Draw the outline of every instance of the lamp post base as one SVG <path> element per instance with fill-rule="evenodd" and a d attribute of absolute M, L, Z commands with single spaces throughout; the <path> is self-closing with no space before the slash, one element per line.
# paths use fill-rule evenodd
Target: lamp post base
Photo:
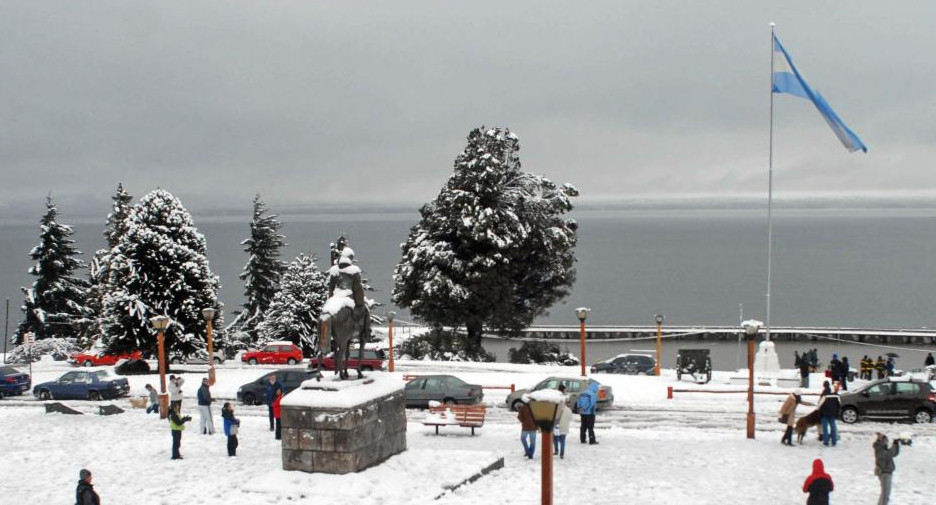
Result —
<path fill-rule="evenodd" d="M 747 431 L 747 439 L 755 439 L 755 413 L 748 413 L 746 421 Z"/>
<path fill-rule="evenodd" d="M 159 405 L 159 413 L 161 419 L 167 419 L 169 415 L 169 394 L 163 393 L 158 395 Z"/>

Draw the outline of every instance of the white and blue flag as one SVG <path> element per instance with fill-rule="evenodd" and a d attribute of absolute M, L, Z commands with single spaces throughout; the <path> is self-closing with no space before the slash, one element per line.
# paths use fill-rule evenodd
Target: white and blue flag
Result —
<path fill-rule="evenodd" d="M 853 131 L 849 129 L 833 110 L 819 92 L 811 88 L 796 68 L 791 59 L 788 52 L 784 49 L 777 37 L 774 34 L 772 81 L 772 92 L 789 94 L 809 100 L 814 104 L 827 123 L 839 139 L 850 152 L 860 150 L 867 153 L 867 148 Z"/>

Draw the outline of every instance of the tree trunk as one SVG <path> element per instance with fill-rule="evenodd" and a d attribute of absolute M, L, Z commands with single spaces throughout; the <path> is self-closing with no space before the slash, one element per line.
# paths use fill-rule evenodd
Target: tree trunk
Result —
<path fill-rule="evenodd" d="M 473 320 L 475 321 L 470 321 L 466 324 L 467 334 L 465 341 L 466 354 L 470 356 L 478 356 L 483 349 L 481 343 L 481 339 L 483 332 L 483 323 L 479 320 Z"/>

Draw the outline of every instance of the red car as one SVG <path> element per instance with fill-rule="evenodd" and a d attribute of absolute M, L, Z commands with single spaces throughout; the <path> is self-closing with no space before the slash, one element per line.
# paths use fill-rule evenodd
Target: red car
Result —
<path fill-rule="evenodd" d="M 87 367 L 96 366 L 109 366 L 114 365 L 119 361 L 125 359 L 142 359 L 142 354 L 139 350 L 128 354 L 120 354 L 114 355 L 110 354 L 89 352 L 85 353 L 78 353 L 71 356 L 69 362 L 75 365 Z"/>
<path fill-rule="evenodd" d="M 383 370 L 385 356 L 383 350 L 375 350 L 365 349 L 364 356 L 361 366 L 362 371 Z M 322 368 L 325 370 L 335 370 L 335 359 L 333 353 L 322 358 Z M 358 368 L 358 356 L 359 351 L 356 349 L 351 349 L 348 364 L 348 370 Z M 317 359 L 310 359 L 309 368 L 314 369 L 318 367 Z"/>
<path fill-rule="evenodd" d="M 276 341 L 270 342 L 258 351 L 250 351 L 243 354 L 241 360 L 246 363 L 253 365 L 260 364 L 295 364 L 301 362 L 303 359 L 302 351 L 290 341 Z"/>

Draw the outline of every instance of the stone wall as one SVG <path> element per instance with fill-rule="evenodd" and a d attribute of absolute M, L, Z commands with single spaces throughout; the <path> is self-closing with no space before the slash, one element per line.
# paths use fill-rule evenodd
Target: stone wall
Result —
<path fill-rule="evenodd" d="M 282 406 L 282 457 L 284 469 L 339 474 L 362 471 L 406 450 L 406 422 L 403 389 L 393 393 L 372 399 L 350 408 L 326 408 L 311 406 Z"/>

